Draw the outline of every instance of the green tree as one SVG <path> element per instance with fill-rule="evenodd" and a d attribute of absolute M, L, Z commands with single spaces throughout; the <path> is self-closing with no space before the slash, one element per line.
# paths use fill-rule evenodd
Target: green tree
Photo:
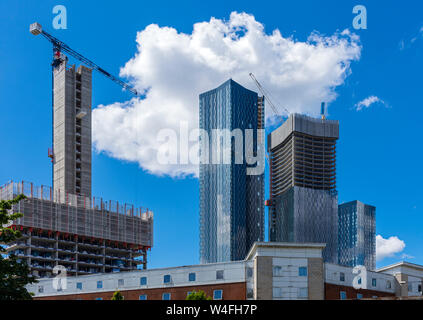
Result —
<path fill-rule="evenodd" d="M 36 283 L 36 278 L 30 275 L 30 270 L 25 261 L 19 261 L 15 255 L 6 255 L 6 251 L 4 247 L 0 245 L 0 300 L 32 300 L 32 295 L 25 288 L 26 284 Z M 21 213 L 9 213 L 13 205 L 26 198 L 23 194 L 12 200 L 0 200 L 0 243 L 4 245 L 20 238 L 22 234 L 18 231 L 4 226 L 17 219 L 23 216 Z"/>
<path fill-rule="evenodd" d="M 197 292 L 195 291 L 190 293 L 186 298 L 186 300 L 212 300 L 212 298 L 207 296 L 204 291 L 201 290 Z"/>
<path fill-rule="evenodd" d="M 120 291 L 116 291 L 116 293 L 115 291 L 112 297 L 111 300 L 124 300 L 124 298 Z"/>

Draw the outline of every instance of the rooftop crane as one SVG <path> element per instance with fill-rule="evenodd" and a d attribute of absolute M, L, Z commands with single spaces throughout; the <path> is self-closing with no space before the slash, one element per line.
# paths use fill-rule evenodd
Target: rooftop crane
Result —
<path fill-rule="evenodd" d="M 276 116 L 279 116 L 280 114 L 277 107 L 274 104 L 270 98 L 270 95 L 264 88 L 256 78 L 253 73 L 249 73 L 250 76 L 255 83 L 258 88 L 262 94 L 266 99 L 266 100 L 270 105 L 272 109 Z M 286 108 L 283 108 L 287 115 L 288 115 L 289 117 L 290 113 Z"/>
<path fill-rule="evenodd" d="M 54 58 L 53 67 L 56 67 L 59 62 L 60 64 L 60 56 L 62 51 L 66 52 L 89 67 L 97 71 L 105 76 L 119 85 L 125 90 L 129 91 L 136 96 L 138 96 L 138 91 L 130 85 L 124 82 L 103 69 L 93 62 L 82 55 L 75 51 L 63 42 L 48 33 L 43 30 L 41 25 L 37 22 L 30 25 L 30 30 L 31 34 L 36 35 L 42 35 L 53 44 Z"/>

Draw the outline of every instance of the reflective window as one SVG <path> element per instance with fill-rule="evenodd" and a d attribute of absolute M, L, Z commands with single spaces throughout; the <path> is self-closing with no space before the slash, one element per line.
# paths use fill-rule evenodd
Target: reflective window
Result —
<path fill-rule="evenodd" d="M 346 300 L 347 298 L 346 292 L 345 291 L 341 291 L 340 294 L 340 299 L 342 300 Z"/>
<path fill-rule="evenodd" d="M 103 282 L 101 281 L 97 281 L 97 288 L 99 289 L 103 288 Z"/>
<path fill-rule="evenodd" d="M 162 298 L 162 300 L 170 300 L 171 298 L 171 294 L 169 293 L 163 293 Z"/>
<path fill-rule="evenodd" d="M 171 276 L 169 275 L 164 275 L 163 282 L 166 283 L 170 283 L 171 281 Z"/>
<path fill-rule="evenodd" d="M 147 277 L 141 277 L 140 280 L 140 285 L 142 286 L 147 285 Z"/>
<path fill-rule="evenodd" d="M 224 271 L 222 270 L 217 270 L 216 273 L 216 279 L 219 280 L 223 280 L 224 278 Z"/>
<path fill-rule="evenodd" d="M 307 276 L 307 267 L 299 267 L 299 276 Z"/>
<path fill-rule="evenodd" d="M 77 289 L 82 290 L 83 284 L 82 286 L 82 282 L 78 282 L 76 285 L 76 287 Z"/>
<path fill-rule="evenodd" d="M 189 273 L 189 281 L 196 281 L 196 274 L 194 273 Z"/>
<path fill-rule="evenodd" d="M 145 295 L 140 295 L 139 298 L 139 300 L 147 300 L 147 295 L 143 294 Z"/>
<path fill-rule="evenodd" d="M 213 293 L 213 299 L 216 300 L 222 300 L 223 294 L 223 290 L 214 290 Z"/>
<path fill-rule="evenodd" d="M 345 281 L 345 273 L 341 272 L 340 275 L 340 281 L 343 282 Z"/>

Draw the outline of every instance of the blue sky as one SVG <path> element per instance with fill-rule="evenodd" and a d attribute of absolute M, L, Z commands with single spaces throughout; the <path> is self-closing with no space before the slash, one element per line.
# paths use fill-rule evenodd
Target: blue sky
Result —
<path fill-rule="evenodd" d="M 264 25 L 266 34 L 278 28 L 285 38 L 292 36 L 295 41 L 305 41 L 314 30 L 328 36 L 348 28 L 360 37 L 361 57 L 351 62 L 351 71 L 342 83 L 334 89 L 338 97 L 330 103 L 329 118 L 340 120 L 341 136 L 338 145 L 338 186 L 340 202 L 359 200 L 377 207 L 377 233 L 386 239 L 394 235 L 406 243 L 405 250 L 379 262 L 379 266 L 399 261 L 405 253 L 409 262 L 423 264 L 423 215 L 421 159 L 423 155 L 421 125 L 423 92 L 421 88 L 423 35 L 420 31 L 423 26 L 422 5 L 414 1 L 328 1 L 221 1 L 206 2 L 190 1 L 147 2 L 122 0 L 114 3 L 95 1 L 1 1 L 0 6 L 0 137 L 2 153 L 0 160 L 0 184 L 12 179 L 30 181 L 38 185 L 51 185 L 51 168 L 46 149 L 51 146 L 51 105 L 50 44 L 42 38 L 35 38 L 28 32 L 29 24 L 37 20 L 53 34 L 112 73 L 119 74 L 119 69 L 137 53 L 136 34 L 152 23 L 175 28 L 179 32 L 190 34 L 195 23 L 209 21 L 211 17 L 228 20 L 232 11 L 248 13 Z M 150 208 L 155 214 L 155 244 L 149 256 L 150 267 L 159 267 L 195 264 L 199 261 L 199 245 L 198 181 L 195 177 L 177 178 L 149 173 L 134 161 L 120 160 L 106 152 L 93 154 L 93 195 Z M 130 96 L 109 80 L 95 73 L 93 80 L 93 107 L 128 101 Z M 368 13 L 368 30 L 352 30 L 352 8 L 358 4 L 366 5 Z M 52 30 L 52 8 L 58 4 L 66 5 L 68 30 Z M 380 100 L 357 112 L 357 103 L 374 95 Z"/>

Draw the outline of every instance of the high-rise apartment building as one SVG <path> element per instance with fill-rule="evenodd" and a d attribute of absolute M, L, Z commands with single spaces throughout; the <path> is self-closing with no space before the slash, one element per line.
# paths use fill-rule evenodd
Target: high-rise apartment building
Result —
<path fill-rule="evenodd" d="M 367 205 L 359 201 L 353 201 L 339 205 L 338 216 L 339 221 L 338 230 L 338 264 L 353 267 L 360 265 L 364 266 L 369 270 L 375 270 L 376 266 L 376 207 Z"/>
<path fill-rule="evenodd" d="M 264 129 L 264 99 L 259 97 L 255 92 L 248 90 L 231 79 L 215 89 L 200 95 L 200 127 L 209 137 L 202 137 L 201 146 L 201 154 L 203 161 L 200 165 L 200 255 L 201 263 L 207 263 L 243 260 L 246 256 L 250 247 L 257 241 L 263 241 L 264 235 L 264 168 L 264 149 L 264 133 L 259 130 Z M 256 163 L 248 162 L 248 150 L 252 150 L 257 159 Z M 229 136 L 228 144 L 219 150 L 222 132 L 223 140 Z M 224 160 L 225 151 L 229 152 L 228 162 Z M 248 139 L 249 134 L 253 134 L 253 139 Z"/>
<path fill-rule="evenodd" d="M 339 137 L 339 121 L 313 118 L 297 114 L 291 114 L 283 125 L 268 135 L 268 149 L 270 156 L 270 199 L 267 203 L 269 207 L 269 240 L 274 242 L 327 243 L 323 254 L 326 262 L 337 263 L 338 217 L 338 204 L 336 186 L 336 142 Z"/>

